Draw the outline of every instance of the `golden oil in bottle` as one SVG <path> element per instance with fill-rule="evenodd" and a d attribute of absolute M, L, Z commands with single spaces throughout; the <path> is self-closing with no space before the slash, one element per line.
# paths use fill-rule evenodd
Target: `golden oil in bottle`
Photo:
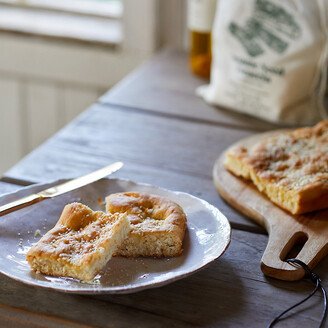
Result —
<path fill-rule="evenodd" d="M 196 75 L 204 78 L 209 79 L 210 75 L 211 61 L 211 31 L 215 13 L 216 0 L 189 0 L 188 5 L 188 27 L 190 35 L 190 67 L 192 72 Z"/>

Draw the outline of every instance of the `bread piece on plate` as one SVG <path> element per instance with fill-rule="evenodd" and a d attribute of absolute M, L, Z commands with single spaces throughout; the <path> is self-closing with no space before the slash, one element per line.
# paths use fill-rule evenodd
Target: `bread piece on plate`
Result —
<path fill-rule="evenodd" d="M 183 249 L 182 246 L 186 228 L 186 216 L 181 207 L 177 204 L 166 198 L 155 195 L 133 192 L 127 192 L 109 195 L 106 199 L 106 209 L 108 213 L 127 213 L 131 226 L 131 231 L 114 256 L 137 257 L 141 256 L 148 257 L 171 257 L 180 255 Z"/>
<path fill-rule="evenodd" d="M 74 203 L 66 205 L 55 227 L 49 231 L 40 239 L 38 243 L 31 248 L 27 254 L 27 260 L 33 270 L 47 275 L 58 276 L 66 276 L 79 279 L 83 281 L 90 281 L 105 265 L 127 236 L 130 230 L 130 225 L 126 215 L 121 213 L 109 214 L 101 212 L 95 212 L 85 205 L 78 203 Z"/>
<path fill-rule="evenodd" d="M 250 147 L 237 146 L 229 150 L 226 155 L 225 166 L 231 172 L 236 175 L 253 181 L 257 188 L 266 195 L 273 202 L 279 206 L 294 214 L 300 214 L 328 207 L 328 120 L 324 120 L 313 127 L 302 128 L 287 132 L 278 133 L 266 138 Z"/>

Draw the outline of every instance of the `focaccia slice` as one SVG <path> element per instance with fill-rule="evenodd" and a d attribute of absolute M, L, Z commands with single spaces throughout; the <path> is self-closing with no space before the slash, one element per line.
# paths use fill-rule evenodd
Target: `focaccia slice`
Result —
<path fill-rule="evenodd" d="M 225 167 L 234 174 L 253 181 L 253 182 L 260 191 L 267 195 L 270 200 L 279 206 L 294 214 L 299 214 L 321 209 L 328 207 L 328 120 L 324 120 L 313 127 L 297 129 L 293 131 L 278 133 L 266 138 L 250 147 L 236 146 L 227 152 L 225 162 Z"/>
<path fill-rule="evenodd" d="M 79 279 L 83 281 L 90 281 L 105 265 L 127 236 L 130 230 L 130 225 L 126 215 L 122 213 L 107 214 L 99 211 L 95 212 L 85 205 L 78 203 L 73 203 L 65 206 L 60 218 L 55 227 L 46 233 L 39 241 L 36 245 L 32 246 L 27 255 L 27 260 L 33 270 L 47 275 L 58 276 L 65 276 Z"/>
<path fill-rule="evenodd" d="M 142 193 L 132 192 L 126 192 L 109 195 L 106 199 L 106 209 L 108 213 L 126 213 L 131 225 L 131 231 L 128 236 L 115 254 L 116 256 L 135 257 L 143 256 L 146 257 L 171 257 L 180 255 L 183 250 L 182 246 L 186 228 L 186 215 L 179 205 L 164 197 Z"/>

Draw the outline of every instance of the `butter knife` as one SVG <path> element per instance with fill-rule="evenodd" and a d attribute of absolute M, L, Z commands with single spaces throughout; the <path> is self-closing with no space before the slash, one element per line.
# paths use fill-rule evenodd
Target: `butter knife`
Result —
<path fill-rule="evenodd" d="M 40 201 L 54 197 L 76 189 L 96 181 L 117 171 L 123 166 L 123 162 L 115 162 L 115 163 L 83 176 L 66 182 L 56 186 L 51 187 L 47 189 L 31 195 L 21 198 L 17 200 L 4 205 L 0 207 L 0 216 L 4 215 L 22 208 L 31 205 Z"/>

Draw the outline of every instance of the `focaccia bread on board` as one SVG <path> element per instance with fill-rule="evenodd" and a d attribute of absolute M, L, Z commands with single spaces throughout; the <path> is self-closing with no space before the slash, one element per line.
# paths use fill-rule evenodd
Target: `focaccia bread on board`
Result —
<path fill-rule="evenodd" d="M 227 151 L 224 166 L 231 172 L 236 175 L 252 181 L 260 191 L 264 193 L 273 202 L 293 214 L 299 214 L 321 209 L 328 207 L 328 120 L 325 120 L 312 127 L 297 129 L 293 131 L 277 133 L 260 141 L 251 147 L 237 146 Z"/>

